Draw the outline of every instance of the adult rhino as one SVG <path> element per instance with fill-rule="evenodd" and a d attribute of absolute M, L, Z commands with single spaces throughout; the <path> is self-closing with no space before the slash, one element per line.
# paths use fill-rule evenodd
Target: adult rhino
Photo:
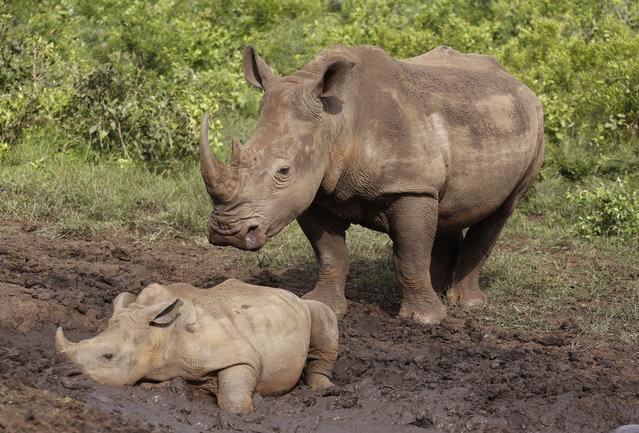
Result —
<path fill-rule="evenodd" d="M 438 324 L 446 315 L 445 308 L 435 292 L 446 293 L 449 298 L 465 306 L 482 306 L 487 300 L 478 283 L 479 272 L 518 201 L 533 183 L 541 167 L 544 145 L 542 105 L 530 89 L 509 74 L 492 56 L 461 53 L 443 46 L 415 58 L 396 60 L 375 46 L 350 47 L 339 45 L 326 49 L 302 69 L 289 76 L 279 77 L 250 45 L 243 48 L 243 70 L 247 81 L 264 90 L 257 129 L 244 146 L 234 138 L 230 167 L 217 160 L 209 147 L 207 135 L 209 115 L 205 114 L 200 131 L 201 172 L 214 206 L 208 221 L 210 243 L 255 251 L 295 218 L 314 249 L 319 266 L 319 279 L 314 289 L 304 297 L 327 303 L 339 317 L 346 311 L 344 287 L 349 265 L 344 233 L 352 223 L 389 234 L 393 242 L 393 265 L 404 296 L 399 315 L 423 323 Z"/>

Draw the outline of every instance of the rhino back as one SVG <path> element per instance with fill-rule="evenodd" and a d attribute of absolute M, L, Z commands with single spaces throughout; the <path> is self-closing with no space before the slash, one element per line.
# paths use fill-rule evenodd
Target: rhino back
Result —
<path fill-rule="evenodd" d="M 440 222 L 445 226 L 452 215 L 466 214 L 469 218 L 462 225 L 481 219 L 498 207 L 519 185 L 524 174 L 540 160 L 543 149 L 543 137 L 539 139 L 543 117 L 539 100 L 525 85 L 510 75 L 493 57 L 476 54 L 464 54 L 442 46 L 413 59 L 395 60 L 379 48 L 364 46 L 351 49 L 358 59 L 357 79 L 347 96 L 356 102 L 352 133 L 354 146 L 350 154 L 348 169 L 342 171 L 336 189 L 343 200 L 365 191 L 366 199 L 397 193 L 427 194 L 440 199 Z"/>

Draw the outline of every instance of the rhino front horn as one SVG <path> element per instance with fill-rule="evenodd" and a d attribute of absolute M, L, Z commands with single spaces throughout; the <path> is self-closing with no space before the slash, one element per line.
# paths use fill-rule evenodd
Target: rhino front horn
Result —
<path fill-rule="evenodd" d="M 218 160 L 213 153 L 210 147 L 208 137 L 208 125 L 210 116 L 210 112 L 207 111 L 202 120 L 199 139 L 199 148 L 202 176 L 206 185 L 207 191 L 213 199 L 224 202 L 230 200 L 233 196 L 237 187 L 238 181 L 238 176 L 237 169 L 227 166 Z"/>

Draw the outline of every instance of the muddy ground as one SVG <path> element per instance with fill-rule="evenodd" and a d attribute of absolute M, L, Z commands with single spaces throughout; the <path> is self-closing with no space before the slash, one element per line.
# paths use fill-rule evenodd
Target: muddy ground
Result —
<path fill-rule="evenodd" d="M 113 234 L 102 238 L 53 240 L 39 233 L 39 225 L 0 221 L 0 432 L 205 432 L 210 431 L 283 432 L 607 432 L 621 425 L 639 422 L 639 347 L 584 335 L 568 316 L 558 332 L 546 333 L 507 329 L 475 319 L 472 314 L 455 310 L 440 327 L 423 327 L 396 318 L 395 312 L 371 302 L 351 303 L 346 317 L 340 322 L 340 348 L 334 379 L 339 388 L 317 393 L 302 384 L 282 397 L 254 397 L 255 412 L 244 417 L 218 411 L 214 398 L 176 379 L 166 389 L 147 389 L 141 386 L 114 388 L 96 384 L 54 354 L 54 333 L 57 326 L 63 326 L 72 342 L 102 329 L 111 313 L 111 299 L 124 290 L 136 293 L 149 283 L 187 282 L 200 287 L 209 287 L 231 277 L 263 285 L 280 286 L 301 295 L 313 286 L 315 273 L 293 269 L 280 273 L 249 269 L 238 273 L 233 264 L 234 251 L 177 240 L 149 243 L 127 241 L 125 236 Z M 346 294 L 353 299 L 361 299 L 364 294 Z"/>

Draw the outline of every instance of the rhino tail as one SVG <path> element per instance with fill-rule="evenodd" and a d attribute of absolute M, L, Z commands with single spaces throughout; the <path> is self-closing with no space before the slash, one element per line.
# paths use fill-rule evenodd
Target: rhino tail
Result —
<path fill-rule="evenodd" d="M 311 317 L 311 331 L 308 358 L 308 362 L 306 368 L 306 383 L 314 389 L 326 388 L 333 385 L 330 379 L 332 378 L 334 365 L 336 361 L 338 352 L 338 340 L 339 334 L 336 316 L 330 308 L 321 302 L 313 300 L 304 300 L 309 310 Z"/>

